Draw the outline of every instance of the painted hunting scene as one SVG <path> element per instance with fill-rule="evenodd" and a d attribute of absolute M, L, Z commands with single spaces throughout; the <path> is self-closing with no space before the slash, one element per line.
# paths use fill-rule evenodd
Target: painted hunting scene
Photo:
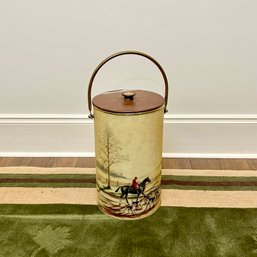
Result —
<path fill-rule="evenodd" d="M 96 160 L 96 165 L 97 169 L 96 176 L 98 196 L 98 204 L 101 210 L 106 213 L 117 217 L 130 218 L 139 218 L 152 213 L 160 204 L 160 182 L 161 162 L 154 170 L 150 170 L 148 173 L 140 174 L 131 174 L 131 172 L 120 172 L 120 162 L 125 166 L 125 164 L 132 161 L 129 154 L 126 154 L 122 147 L 120 141 L 115 137 L 110 129 L 106 127 L 101 134 L 98 144 L 100 154 L 97 155 Z"/>

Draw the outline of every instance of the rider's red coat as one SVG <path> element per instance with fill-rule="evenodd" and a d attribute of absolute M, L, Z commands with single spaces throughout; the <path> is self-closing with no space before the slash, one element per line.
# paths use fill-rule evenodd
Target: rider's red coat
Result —
<path fill-rule="evenodd" d="M 138 183 L 136 179 L 134 179 L 132 184 L 133 188 L 137 188 L 138 187 Z"/>

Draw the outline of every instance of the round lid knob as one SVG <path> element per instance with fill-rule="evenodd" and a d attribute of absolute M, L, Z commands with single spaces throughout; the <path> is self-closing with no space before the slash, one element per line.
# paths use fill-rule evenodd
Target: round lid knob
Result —
<path fill-rule="evenodd" d="M 136 95 L 136 93 L 131 91 L 125 91 L 127 92 L 123 92 L 122 95 L 123 95 L 125 100 L 133 100 L 135 95 Z"/>

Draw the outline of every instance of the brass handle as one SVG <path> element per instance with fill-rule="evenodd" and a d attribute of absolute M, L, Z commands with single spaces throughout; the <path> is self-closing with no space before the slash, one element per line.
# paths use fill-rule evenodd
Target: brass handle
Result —
<path fill-rule="evenodd" d="M 94 116 L 92 113 L 92 103 L 91 96 L 92 86 L 96 75 L 103 65 L 105 64 L 112 59 L 123 55 L 130 55 L 130 54 L 142 56 L 148 59 L 154 63 L 159 69 L 163 77 L 165 85 L 165 100 L 164 111 L 165 113 L 169 111 L 167 110 L 168 96 L 168 80 L 163 68 L 162 67 L 155 59 L 147 54 L 143 53 L 144 52 L 135 51 L 131 50 L 133 51 L 122 51 L 114 54 L 108 57 L 101 62 L 95 69 L 91 76 L 88 87 L 88 107 L 90 114 L 89 113 L 89 118 L 93 118 Z"/>

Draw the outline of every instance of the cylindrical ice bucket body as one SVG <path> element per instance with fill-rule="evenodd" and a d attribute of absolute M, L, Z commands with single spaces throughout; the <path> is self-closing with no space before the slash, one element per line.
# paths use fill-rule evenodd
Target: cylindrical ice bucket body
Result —
<path fill-rule="evenodd" d="M 162 108 L 141 114 L 129 115 L 113 114 L 94 108 L 95 124 L 95 141 L 96 163 L 96 178 L 98 197 L 98 204 L 101 210 L 106 213 L 117 217 L 132 218 L 140 218 L 152 213 L 160 206 L 160 189 L 162 161 L 163 117 L 164 112 Z M 133 187 L 133 182 L 136 177 L 138 186 L 136 191 Z"/>

